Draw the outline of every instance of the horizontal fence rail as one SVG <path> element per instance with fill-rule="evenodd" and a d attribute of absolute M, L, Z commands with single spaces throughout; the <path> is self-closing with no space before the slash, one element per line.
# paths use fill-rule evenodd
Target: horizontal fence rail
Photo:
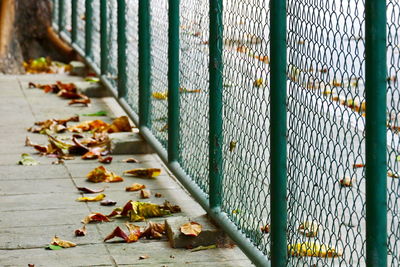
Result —
<path fill-rule="evenodd" d="M 228 0 L 85 0 L 53 0 L 53 27 L 86 61 L 139 127 L 142 134 L 174 174 L 208 213 L 230 236 L 257 266 L 398 266 L 400 261 L 400 92 L 398 76 L 400 72 L 400 4 L 395 0 L 379 1 L 271 0 L 267 2 L 259 0 L 232 1 Z"/>

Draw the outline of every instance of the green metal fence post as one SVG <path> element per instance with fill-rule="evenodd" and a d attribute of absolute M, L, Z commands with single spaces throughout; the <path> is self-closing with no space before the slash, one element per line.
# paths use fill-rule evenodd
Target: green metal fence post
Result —
<path fill-rule="evenodd" d="M 223 78 L 222 80 L 223 66 L 222 54 L 223 46 L 223 24 L 222 20 L 223 12 L 223 0 L 209 0 L 210 10 L 210 22 L 209 45 L 210 56 L 209 63 L 209 188 L 210 206 L 212 209 L 221 207 L 222 197 L 223 161 L 222 152 L 223 137 L 222 136 L 222 111 L 223 107 L 222 102 L 222 98 Z"/>
<path fill-rule="evenodd" d="M 58 0 L 58 31 L 61 32 L 64 30 L 64 17 L 65 7 L 64 0 L 60 0 L 59 2 Z"/>
<path fill-rule="evenodd" d="M 270 82 L 271 86 L 270 95 L 270 127 L 271 131 L 270 136 L 270 148 L 271 146 L 270 159 L 271 163 L 270 168 L 271 183 L 270 188 L 271 224 L 271 266 L 286 266 L 287 262 L 287 238 L 286 234 L 287 222 L 287 202 L 286 198 L 287 190 L 287 147 L 286 133 L 287 129 L 286 99 L 287 95 L 286 58 L 287 53 L 286 48 L 286 0 L 271 0 L 270 5 L 270 37 L 271 41 L 270 46 Z"/>
<path fill-rule="evenodd" d="M 168 127 L 168 162 L 178 161 L 179 155 L 179 42 L 180 12 L 179 10 L 180 0 L 169 0 L 169 14 L 168 47 Z"/>
<path fill-rule="evenodd" d="M 76 43 L 77 39 L 78 16 L 77 11 L 78 7 L 77 2 L 79 0 L 71 0 L 71 40 L 72 44 Z"/>
<path fill-rule="evenodd" d="M 100 0 L 100 39 L 101 37 L 100 44 L 100 56 L 101 60 L 100 67 L 101 75 L 102 75 L 106 74 L 107 70 L 107 63 L 108 65 L 107 58 L 108 54 L 107 37 L 108 30 L 107 27 L 107 1 L 105 0 Z"/>
<path fill-rule="evenodd" d="M 93 8 L 92 4 L 93 0 L 86 0 L 85 3 L 85 54 L 90 60 L 92 57 L 92 42 L 93 24 Z"/>
<path fill-rule="evenodd" d="M 125 0 L 118 0 L 117 15 L 117 19 L 118 33 L 117 37 L 118 47 L 118 97 L 125 97 L 127 93 L 127 49 L 126 26 L 126 4 Z"/>
<path fill-rule="evenodd" d="M 139 50 L 139 71 L 138 69 L 139 77 L 139 127 L 148 127 L 150 123 L 150 85 L 151 61 L 150 24 L 150 0 L 140 0 L 139 3 L 139 40 L 138 44 Z"/>
<path fill-rule="evenodd" d="M 366 253 L 367 266 L 387 266 L 387 165 L 386 154 L 387 150 L 386 137 L 386 67 L 386 1 L 380 0 L 366 0 L 365 9 L 365 30 L 366 36 L 365 40 L 366 50 L 365 62 L 366 74 L 366 80 L 365 84 L 366 94 Z"/>

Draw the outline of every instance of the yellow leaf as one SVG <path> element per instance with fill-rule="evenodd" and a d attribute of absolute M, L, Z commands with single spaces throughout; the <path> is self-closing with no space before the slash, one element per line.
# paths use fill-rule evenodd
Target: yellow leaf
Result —
<path fill-rule="evenodd" d="M 328 246 L 324 244 L 320 244 L 312 242 L 304 242 L 302 243 L 298 243 L 290 245 L 288 245 L 288 253 L 292 256 L 300 256 L 321 257 L 337 257 L 342 256 L 342 253 L 335 250 L 337 249 L 329 247 Z"/>
<path fill-rule="evenodd" d="M 136 177 L 149 178 L 154 178 L 161 174 L 161 169 L 157 168 L 135 168 L 135 169 L 124 171 L 124 173 L 132 175 Z"/>
<path fill-rule="evenodd" d="M 106 195 L 104 194 L 100 194 L 94 197 L 81 197 L 77 199 L 77 201 L 84 202 L 93 202 L 100 201 L 104 199 Z"/>
<path fill-rule="evenodd" d="M 166 100 L 168 97 L 168 92 L 153 92 L 152 95 L 153 98 L 160 100 Z"/>
<path fill-rule="evenodd" d="M 76 245 L 76 244 L 72 242 L 59 239 L 56 235 L 52 240 L 51 243 L 51 245 L 54 245 L 59 246 L 65 248 L 75 247 Z"/>
<path fill-rule="evenodd" d="M 125 190 L 129 192 L 138 191 L 142 189 L 146 188 L 146 186 L 142 184 L 135 183 L 130 186 L 125 188 Z"/>
<path fill-rule="evenodd" d="M 253 84 L 254 86 L 258 88 L 262 86 L 263 84 L 263 79 L 261 78 L 257 79 L 253 82 Z"/>

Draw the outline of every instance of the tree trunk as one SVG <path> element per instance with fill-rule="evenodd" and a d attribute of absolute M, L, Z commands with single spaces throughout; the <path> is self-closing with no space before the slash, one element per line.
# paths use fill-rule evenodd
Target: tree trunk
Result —
<path fill-rule="evenodd" d="M 54 32 L 51 27 L 51 17 L 52 5 L 50 0 L 0 0 L 0 73 L 4 73 L 15 74 L 24 72 L 22 63 L 28 59 L 48 56 L 54 60 L 65 61 L 69 61 L 75 57 L 73 50 L 64 43 Z"/>

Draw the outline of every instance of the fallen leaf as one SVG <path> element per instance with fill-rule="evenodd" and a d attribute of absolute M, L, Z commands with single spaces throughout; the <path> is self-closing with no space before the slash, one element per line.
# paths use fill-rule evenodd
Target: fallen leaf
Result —
<path fill-rule="evenodd" d="M 113 158 L 112 156 L 109 156 L 104 158 L 100 157 L 99 158 L 98 160 L 100 163 L 109 164 L 111 163 Z"/>
<path fill-rule="evenodd" d="M 88 180 L 95 183 L 104 182 L 119 182 L 123 181 L 123 178 L 114 174 L 114 173 L 109 171 L 103 166 L 99 166 L 88 173 L 87 176 Z"/>
<path fill-rule="evenodd" d="M 162 194 L 160 193 L 155 193 L 155 197 L 157 198 L 161 198 L 162 196 Z"/>
<path fill-rule="evenodd" d="M 195 222 L 188 222 L 188 223 L 181 225 L 180 229 L 181 233 L 187 236 L 197 236 L 201 233 L 202 229 L 202 227 L 199 223 Z"/>
<path fill-rule="evenodd" d="M 125 205 L 120 213 L 121 216 L 129 217 L 130 221 L 142 221 L 146 219 L 147 218 L 157 217 L 161 217 L 165 215 L 169 215 L 172 213 L 168 210 L 164 210 L 162 206 L 156 204 L 144 202 L 134 201 L 129 201 L 129 202 L 125 204 Z"/>
<path fill-rule="evenodd" d="M 125 188 L 125 191 L 131 192 L 136 191 L 138 191 L 142 189 L 146 188 L 146 186 L 142 184 L 135 183 Z"/>
<path fill-rule="evenodd" d="M 126 158 L 128 159 L 124 159 L 123 162 L 130 163 L 139 163 L 139 161 L 137 159 L 133 158 Z"/>
<path fill-rule="evenodd" d="M 210 249 L 214 249 L 217 248 L 217 245 L 215 244 L 207 246 L 199 246 L 190 250 L 190 252 L 194 252 L 206 250 Z"/>
<path fill-rule="evenodd" d="M 94 197 L 81 197 L 77 199 L 76 200 L 76 201 L 83 202 L 95 202 L 100 201 L 104 199 L 106 195 L 104 194 L 100 194 Z"/>
<path fill-rule="evenodd" d="M 28 267 L 35 267 L 35 264 L 28 264 Z"/>
<path fill-rule="evenodd" d="M 177 213 L 181 212 L 181 210 L 180 206 L 176 205 L 172 205 L 169 201 L 165 200 L 165 201 L 161 207 L 162 209 L 170 211 L 172 213 Z"/>
<path fill-rule="evenodd" d="M 139 255 L 139 260 L 141 260 L 151 258 L 147 255 L 141 255 L 140 257 Z"/>
<path fill-rule="evenodd" d="M 112 206 L 116 205 L 117 202 L 109 199 L 105 200 L 104 200 L 100 202 L 100 205 L 105 206 Z"/>
<path fill-rule="evenodd" d="M 130 132 L 132 131 L 132 127 L 127 116 L 121 116 L 121 117 L 114 119 L 112 123 L 109 127 L 107 131 L 108 133 L 125 132 Z"/>
<path fill-rule="evenodd" d="M 142 236 L 147 238 L 150 239 L 161 239 L 166 230 L 165 228 L 165 224 L 161 223 L 156 223 L 149 221 L 145 229 L 142 234 Z"/>
<path fill-rule="evenodd" d="M 106 216 L 100 213 L 91 213 L 91 214 L 85 217 L 82 221 L 82 223 L 87 224 L 91 222 L 110 222 L 110 219 Z"/>
<path fill-rule="evenodd" d="M 81 99 L 72 99 L 69 103 L 68 101 L 68 105 L 81 104 L 85 105 L 86 106 L 91 103 L 91 100 L 88 98 L 83 98 Z"/>
<path fill-rule="evenodd" d="M 57 165 L 64 164 L 64 160 L 60 159 L 57 160 L 52 162 L 52 164 Z"/>
<path fill-rule="evenodd" d="M 75 232 L 75 236 L 85 236 L 87 231 L 86 230 L 86 225 L 83 225 L 83 227 L 79 229 L 76 229 Z"/>
<path fill-rule="evenodd" d="M 23 153 L 22 155 L 21 153 L 21 158 L 18 162 L 19 165 L 23 165 L 28 166 L 38 165 L 40 163 L 37 161 L 27 153 Z"/>
<path fill-rule="evenodd" d="M 141 190 L 140 191 L 140 197 L 141 199 L 145 199 L 150 198 L 151 194 L 149 190 L 143 189 Z"/>
<path fill-rule="evenodd" d="M 94 113 L 91 113 L 81 114 L 81 116 L 107 116 L 107 112 L 102 110 Z"/>
<path fill-rule="evenodd" d="M 124 174 L 129 174 L 136 177 L 147 178 L 154 178 L 161 174 L 161 169 L 157 168 L 135 168 L 135 169 L 124 171 Z"/>
<path fill-rule="evenodd" d="M 68 248 L 77 246 L 76 245 L 76 244 L 72 242 L 64 240 L 62 240 L 56 236 L 52 239 L 52 240 L 50 245 L 54 245 L 59 246 L 63 248 Z"/>
<path fill-rule="evenodd" d="M 97 77 L 89 76 L 87 78 L 86 76 L 84 80 L 91 83 L 99 83 L 100 81 L 101 80 Z"/>
<path fill-rule="evenodd" d="M 153 92 L 152 95 L 153 98 L 160 100 L 166 100 L 168 97 L 168 92 Z"/>
<path fill-rule="evenodd" d="M 51 245 L 51 244 L 47 246 L 46 249 L 51 250 L 59 250 L 64 249 L 60 246 L 56 245 Z"/>
<path fill-rule="evenodd" d="M 300 224 L 298 228 L 298 232 L 303 235 L 307 237 L 316 237 L 318 236 L 319 226 L 318 222 L 314 221 L 305 221 Z"/>
<path fill-rule="evenodd" d="M 127 224 L 125 224 L 129 231 L 129 235 L 126 234 L 120 227 L 116 227 L 111 234 L 108 235 L 104 240 L 104 242 L 111 239 L 115 237 L 119 237 L 123 239 L 124 239 L 125 242 L 130 243 L 138 241 L 141 235 L 140 227 L 135 225 L 126 223 Z"/>
<path fill-rule="evenodd" d="M 342 253 L 335 250 L 337 249 L 329 247 L 328 246 L 324 244 L 320 244 L 312 242 L 304 242 L 302 243 L 298 243 L 290 245 L 288 245 L 288 251 L 289 255 L 294 256 L 301 256 L 322 257 L 338 257 L 342 255 Z"/>
<path fill-rule="evenodd" d="M 104 191 L 105 190 L 104 188 L 98 189 L 93 189 L 85 187 L 77 187 L 78 190 L 83 192 L 86 193 L 100 193 Z"/>

